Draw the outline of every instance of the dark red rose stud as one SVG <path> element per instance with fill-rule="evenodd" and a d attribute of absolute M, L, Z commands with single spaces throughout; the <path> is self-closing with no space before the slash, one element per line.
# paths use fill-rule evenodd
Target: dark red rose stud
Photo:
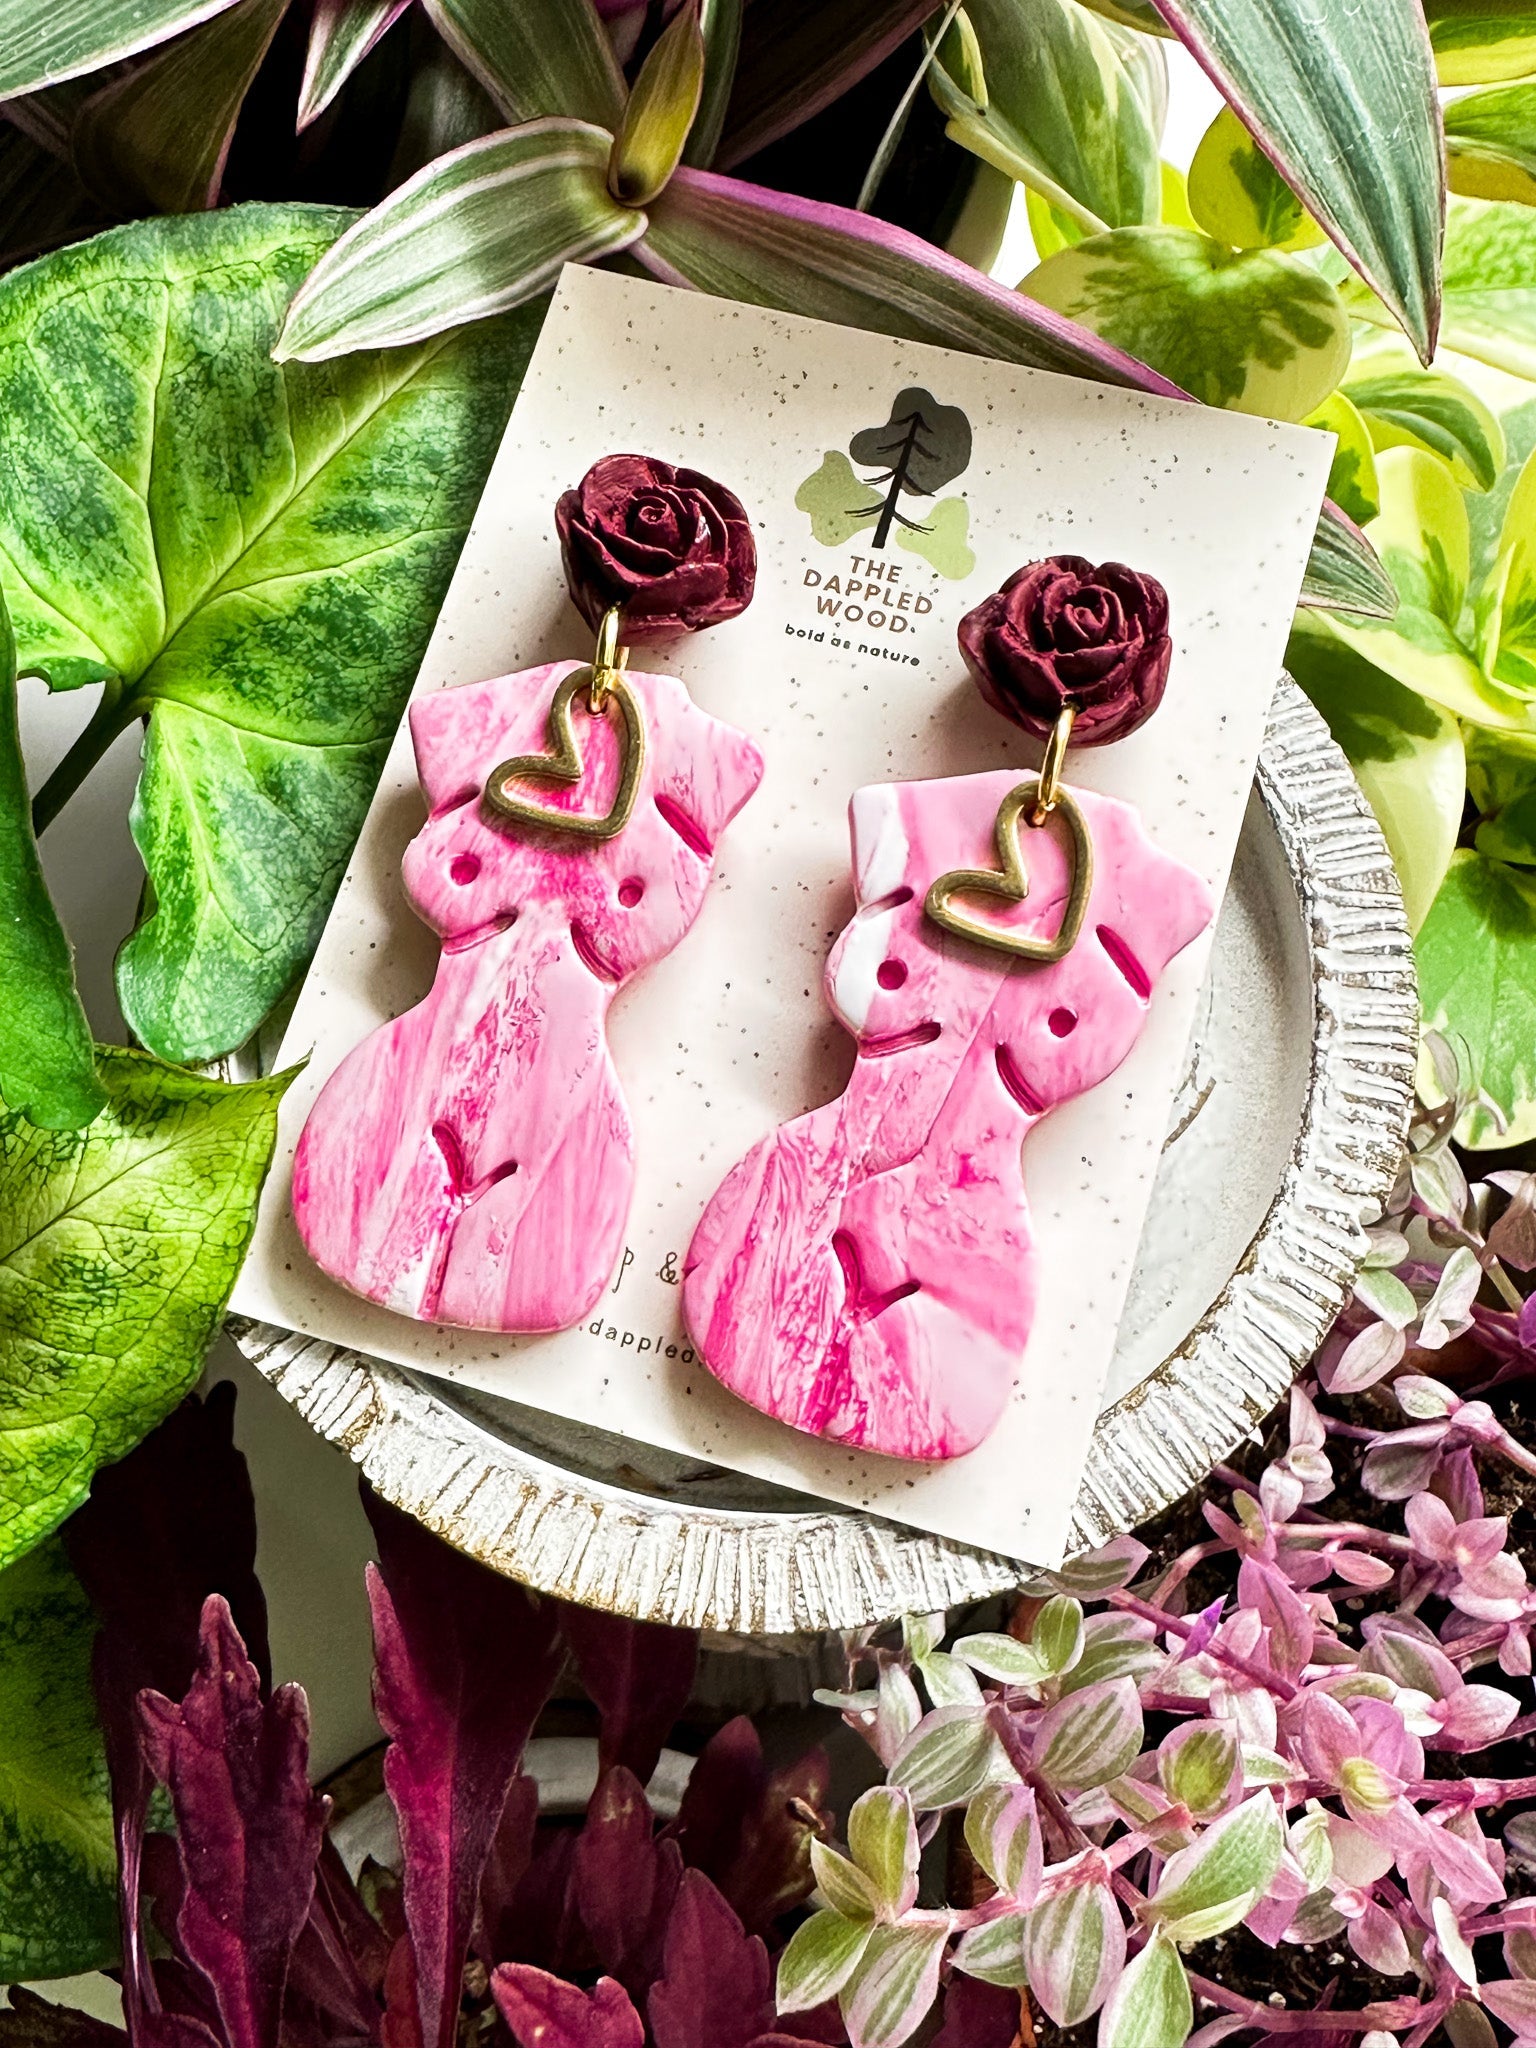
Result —
<path fill-rule="evenodd" d="M 701 473 L 635 454 L 617 454 L 600 459 L 557 503 L 555 519 L 571 599 L 595 631 L 610 608 L 621 609 L 625 634 L 636 641 L 684 630 L 699 630 L 738 616 L 751 600 L 756 576 L 756 546 L 745 509 L 733 492 Z"/>
<path fill-rule="evenodd" d="M 1038 738 L 1049 739 L 1064 711 L 1073 712 L 1072 738 L 1079 744 L 1097 744 L 1125 737 L 1155 712 L 1165 689 L 1171 657 L 1167 593 L 1157 578 L 1112 561 L 1095 567 L 1082 556 L 1059 555 L 1026 565 L 962 619 L 958 631 L 959 647 L 984 697 L 998 712 Z"/>

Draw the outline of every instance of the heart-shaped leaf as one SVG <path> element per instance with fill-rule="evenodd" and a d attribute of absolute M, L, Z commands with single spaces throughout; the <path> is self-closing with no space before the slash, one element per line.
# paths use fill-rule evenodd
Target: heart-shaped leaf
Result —
<path fill-rule="evenodd" d="M 360 823 L 465 532 L 537 324 L 537 312 L 393 355 L 365 355 L 338 367 L 276 366 L 270 353 L 288 294 L 352 216 L 321 208 L 256 206 L 141 223 L 62 251 L 0 281 L 0 458 L 14 485 L 0 510 L 0 582 L 12 608 L 20 666 L 61 688 L 102 681 L 105 733 L 148 713 L 150 734 L 132 825 L 151 880 L 151 911 L 118 960 L 119 999 L 138 1038 L 176 1061 L 209 1059 L 245 1041 L 306 963 Z M 94 756 L 83 756 L 39 794 L 45 819 Z"/>
<path fill-rule="evenodd" d="M 1021 290 L 1159 369 L 1182 389 L 1206 403 L 1280 419 L 1301 420 L 1317 408 L 1338 383 L 1350 360 L 1349 320 L 1335 289 L 1313 270 L 1277 251 L 1236 251 L 1202 234 L 1166 227 L 1142 227 L 1092 237 L 1049 258 L 1021 282 Z"/>
<path fill-rule="evenodd" d="M 0 1573 L 0 1981 L 68 1975 L 109 1965 L 117 1958 L 116 1854 L 105 1756 L 91 1688 L 92 1647 L 97 1628 L 91 1606 L 55 1539 Z"/>
<path fill-rule="evenodd" d="M 0 1566 L 24 1552 L 80 1503 L 96 1467 L 126 1453 L 194 1384 L 251 1234 L 257 1196 L 269 1162 L 284 1076 L 232 1088 L 164 1067 L 141 1053 L 102 1048 L 98 1059 L 109 1102 L 94 1123 L 79 1133 L 42 1133 L 16 1115 L 0 1116 Z"/>
<path fill-rule="evenodd" d="M 1194 222 L 1207 233 L 1238 248 L 1298 248 L 1316 244 L 1323 238 L 1296 196 L 1231 109 L 1224 106 L 1205 133 L 1189 166 L 1186 200 Z"/>

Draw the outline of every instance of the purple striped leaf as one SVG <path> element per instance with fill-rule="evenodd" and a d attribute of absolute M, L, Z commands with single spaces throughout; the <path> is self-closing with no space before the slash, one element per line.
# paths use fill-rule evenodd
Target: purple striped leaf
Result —
<path fill-rule="evenodd" d="M 323 112 L 355 70 L 409 5 L 411 0 L 316 0 L 299 99 L 296 127 L 301 131 Z"/>
<path fill-rule="evenodd" d="M 726 111 L 724 137 L 714 159 L 722 168 L 737 164 L 806 121 L 840 97 L 901 45 L 939 6 L 942 0 L 757 0 L 745 10 L 735 88 Z"/>
<path fill-rule="evenodd" d="M 1365 34 L 1357 0 L 1153 0 L 1163 18 L 1195 56 L 1254 139 L 1358 273 L 1384 301 L 1427 362 L 1433 352 L 1440 310 L 1440 247 L 1445 205 L 1444 159 L 1431 44 L 1419 0 L 1374 0 Z"/>

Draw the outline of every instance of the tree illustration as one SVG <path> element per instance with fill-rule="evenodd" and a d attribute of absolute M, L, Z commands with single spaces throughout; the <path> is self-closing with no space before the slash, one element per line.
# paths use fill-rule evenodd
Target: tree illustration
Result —
<path fill-rule="evenodd" d="M 895 397 L 889 418 L 882 426 L 867 428 L 855 434 L 848 447 L 854 462 L 864 468 L 873 468 L 879 473 L 863 480 L 868 486 L 886 486 L 871 546 L 885 548 L 893 523 L 912 531 L 922 531 L 922 522 L 906 517 L 898 507 L 901 496 L 931 497 L 963 472 L 971 459 L 972 437 L 969 420 L 962 408 L 942 405 L 923 387 L 906 387 Z M 859 509 L 866 513 L 877 509 L 872 506 Z"/>

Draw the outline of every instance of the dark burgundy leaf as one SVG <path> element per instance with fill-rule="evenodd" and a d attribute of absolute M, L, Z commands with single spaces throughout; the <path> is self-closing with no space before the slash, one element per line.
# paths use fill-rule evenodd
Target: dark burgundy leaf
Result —
<path fill-rule="evenodd" d="M 654 1770 L 665 1740 L 690 1698 L 696 1671 L 699 1639 L 696 1631 L 634 1621 L 563 1603 L 562 1625 L 584 1687 L 601 1714 L 600 1767 L 624 1765 L 644 1786 Z"/>
<path fill-rule="evenodd" d="M 826 1810 L 830 1768 L 825 1752 L 818 1747 L 770 1779 L 756 1729 L 744 1715 L 719 1730 L 698 1758 L 675 1819 L 666 1832 L 679 1843 L 686 1864 L 705 1871 L 752 1932 L 766 1933 L 775 1919 L 808 1897 L 814 1882 L 809 1860 L 811 1839 L 831 1832 L 832 1816 Z"/>
<path fill-rule="evenodd" d="M 500 1960 L 535 1964 L 568 1978 L 595 1972 L 599 1965 L 577 1905 L 575 1877 L 576 1831 L 561 1827 L 539 1843 L 504 1924 L 505 1939 L 500 1952 Z"/>
<path fill-rule="evenodd" d="M 192 1681 L 203 1601 L 215 1591 L 226 1597 L 264 1690 L 271 1684 L 265 1601 L 255 1573 L 256 1522 L 248 1469 L 233 1441 L 235 1388 L 224 1381 L 202 1399 L 192 1395 L 125 1459 L 96 1472 L 89 1499 L 64 1527 L 65 1547 L 102 1623 L 93 1654 L 93 1672 L 111 1780 L 123 1907 L 124 2005 L 131 2032 L 154 1999 L 138 1919 L 139 1858 L 151 1783 L 140 1753 L 135 1701 L 145 1686 L 179 1699 Z"/>
<path fill-rule="evenodd" d="M 422 2048 L 415 1955 L 409 1935 L 402 1934 L 393 1944 L 386 1968 L 384 1983 L 385 2011 L 380 2031 L 385 2048 Z"/>
<path fill-rule="evenodd" d="M 664 1942 L 683 1868 L 676 1842 L 657 1840 L 654 1815 L 639 1781 L 627 1769 L 617 1767 L 604 1773 L 588 1806 L 586 1823 L 576 1844 L 574 1872 L 578 1907 L 602 1969 L 622 1983 L 633 1998 L 642 1998 L 660 1971 Z"/>
<path fill-rule="evenodd" d="M 512 1956 L 513 1925 L 511 1917 L 532 1857 L 538 1813 L 538 1788 L 534 1779 L 521 1774 L 512 1780 L 489 1851 L 481 1883 L 475 1943 L 487 1967 Z"/>
<path fill-rule="evenodd" d="M 601 1978 L 591 1994 L 527 1964 L 512 1963 L 496 1969 L 491 1981 L 496 2003 L 520 2048 L 644 2048 L 644 2028 L 625 1990 L 611 1978 Z"/>
<path fill-rule="evenodd" d="M 374 1707 L 390 1741 L 384 1767 L 386 1787 L 396 1808 L 403 1854 L 405 1905 L 414 1951 L 423 2048 L 453 2048 L 463 1969 L 488 1852 L 529 1733 L 561 1667 L 556 1606 L 456 1550 L 365 1489 L 364 1500 L 378 1545 L 379 1567 L 369 1572 L 375 1651 Z"/>
<path fill-rule="evenodd" d="M 951 1979 L 944 2001 L 942 2026 L 929 2048 L 1013 2048 L 1021 2033 L 1020 1992 L 986 1983 L 957 1973 Z"/>
<path fill-rule="evenodd" d="M 0 2008 L 0 2048 L 126 2048 L 127 2037 L 122 2030 L 72 2008 L 52 2003 L 19 1985 L 10 1987 L 8 2008 Z"/>
<path fill-rule="evenodd" d="M 363 1904 L 330 1837 L 322 1843 L 310 1913 L 293 1952 L 289 1983 L 289 2001 L 298 1996 L 349 2039 L 377 2039 L 381 2017 L 379 1998 L 391 1943 Z"/>
<path fill-rule="evenodd" d="M 179 1946 L 212 1986 L 229 2048 L 276 2048 L 290 1953 L 309 1912 L 327 1802 L 311 1790 L 307 1779 L 308 1709 L 302 1690 L 288 1685 L 263 1702 L 257 1671 L 246 1656 L 226 1602 L 216 1594 L 204 1604 L 198 1667 L 180 1704 L 152 1690 L 139 1697 L 141 1740 L 148 1767 L 170 1792 L 176 1817 L 185 1889 L 176 1921 Z"/>
<path fill-rule="evenodd" d="M 775 2016 L 767 1952 L 759 1937 L 746 1935 L 739 1919 L 709 1879 L 696 1869 L 684 1872 L 666 1934 L 663 1976 L 651 1987 L 647 2009 L 655 2048 L 744 2048 L 773 2026 Z"/>

